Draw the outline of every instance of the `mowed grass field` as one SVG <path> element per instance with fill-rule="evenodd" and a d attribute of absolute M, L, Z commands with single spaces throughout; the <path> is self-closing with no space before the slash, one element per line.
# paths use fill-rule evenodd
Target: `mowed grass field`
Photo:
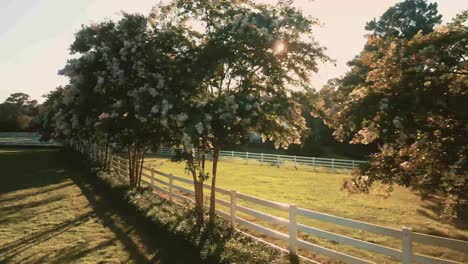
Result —
<path fill-rule="evenodd" d="M 152 228 L 124 207 L 119 207 L 104 190 L 96 189 L 94 184 L 83 178 L 83 172 L 72 164 L 63 151 L 58 149 L 36 148 L 0 148 L 0 263 L 196 263 L 200 263 L 192 249 L 182 248 L 170 238 Z"/>
<path fill-rule="evenodd" d="M 351 176 L 349 171 L 333 171 L 303 166 L 296 169 L 291 163 L 280 167 L 269 165 L 262 165 L 256 162 L 227 158 L 220 161 L 216 186 L 265 199 L 291 204 L 295 204 L 300 207 L 320 212 L 389 227 L 400 229 L 404 226 L 410 227 L 416 232 L 464 240 L 468 240 L 468 224 L 460 222 L 447 222 L 439 217 L 442 209 L 442 199 L 438 197 L 422 201 L 416 192 L 397 186 L 389 198 L 385 198 L 382 191 L 375 190 L 370 194 L 355 194 L 348 196 L 340 188 L 344 179 Z M 387 237 L 336 225 L 304 218 L 299 218 L 300 223 L 332 232 L 395 248 L 401 249 L 401 241 Z M 395 260 L 349 246 L 303 234 L 299 234 L 302 238 L 341 252 L 360 257 L 379 263 L 393 263 Z M 145 166 L 181 177 L 192 179 L 185 173 L 185 162 L 176 163 L 171 161 L 166 157 L 150 156 L 146 159 Z M 426 245 L 413 244 L 414 251 L 418 253 L 452 260 L 468 264 L 468 252 L 465 253 Z M 251 208 L 274 215 L 288 218 L 287 213 L 245 202 L 241 203 Z M 241 217 L 287 233 L 286 227 L 273 225 L 253 218 L 247 215 L 239 213 Z M 177 185 L 193 189 L 191 185 L 175 181 Z M 219 198 L 229 201 L 229 197 L 218 195 Z M 319 257 L 321 261 L 330 262 L 334 261 Z M 229 212 L 227 208 L 219 207 L 220 209 Z M 316 259 L 318 257 L 301 252 Z M 166 177 L 158 176 L 163 180 L 167 181 Z M 212 165 L 208 161 L 207 169 Z M 287 244 L 276 242 L 285 246 Z M 206 183 L 210 184 L 211 179 Z"/>

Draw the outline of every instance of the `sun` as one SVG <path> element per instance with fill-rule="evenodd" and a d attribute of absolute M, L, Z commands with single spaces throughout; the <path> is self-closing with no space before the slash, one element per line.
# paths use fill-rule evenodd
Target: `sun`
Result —
<path fill-rule="evenodd" d="M 284 43 L 285 42 L 279 41 L 275 44 L 274 48 L 274 52 L 277 53 L 281 53 L 285 51 L 286 49 L 286 44 Z"/>

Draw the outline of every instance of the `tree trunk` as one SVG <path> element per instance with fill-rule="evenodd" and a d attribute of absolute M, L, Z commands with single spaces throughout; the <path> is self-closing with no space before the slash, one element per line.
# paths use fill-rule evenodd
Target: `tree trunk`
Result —
<path fill-rule="evenodd" d="M 216 186 L 216 182 L 217 168 L 219 157 L 219 149 L 216 145 L 213 150 L 213 154 L 212 175 L 211 190 L 210 199 L 209 220 L 210 224 L 213 224 L 215 219 L 216 205 L 216 190 L 215 192 Z"/>
<path fill-rule="evenodd" d="M 128 169 L 129 180 L 129 184 L 131 188 L 133 188 L 135 187 L 134 174 L 134 159 L 135 157 L 133 149 L 131 146 L 127 147 L 128 159 L 128 165 L 127 169 Z"/>
<path fill-rule="evenodd" d="M 104 160 L 104 165 L 103 169 L 106 170 L 110 169 L 109 168 L 109 143 L 107 143 L 109 142 L 105 143 L 105 147 Z"/>
<path fill-rule="evenodd" d="M 127 146 L 128 164 L 129 183 L 131 188 L 140 187 L 141 185 L 141 177 L 144 160 L 145 150 L 141 150 L 141 149 L 135 146 Z"/>
<path fill-rule="evenodd" d="M 195 205 L 197 217 L 197 223 L 201 225 L 204 221 L 203 204 L 203 180 L 202 178 L 197 176 L 197 169 L 196 169 L 192 154 L 190 152 L 190 156 L 187 160 L 188 167 L 190 172 L 191 172 L 193 178 L 195 195 Z"/>
<path fill-rule="evenodd" d="M 142 171 L 144 160 L 144 152 L 145 154 L 144 150 L 140 155 L 139 160 L 139 167 L 138 165 L 139 169 L 137 174 L 138 180 L 138 187 L 142 186 L 141 185 L 141 181 Z"/>

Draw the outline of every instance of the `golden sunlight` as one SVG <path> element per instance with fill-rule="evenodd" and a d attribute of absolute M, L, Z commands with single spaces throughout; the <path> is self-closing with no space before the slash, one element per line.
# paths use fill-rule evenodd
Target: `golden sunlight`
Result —
<path fill-rule="evenodd" d="M 275 43 L 274 50 L 275 53 L 281 53 L 285 51 L 286 50 L 286 46 L 284 42 L 280 41 L 279 41 Z"/>

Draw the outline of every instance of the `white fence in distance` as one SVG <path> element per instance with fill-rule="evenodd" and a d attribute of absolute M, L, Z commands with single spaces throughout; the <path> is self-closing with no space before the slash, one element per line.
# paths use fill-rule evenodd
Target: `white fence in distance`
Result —
<path fill-rule="evenodd" d="M 240 158 L 246 160 L 247 162 L 250 160 L 258 162 L 263 165 L 264 164 L 268 164 L 275 165 L 279 167 L 286 162 L 293 164 L 297 167 L 299 165 L 303 165 L 315 167 L 321 167 L 333 169 L 353 169 L 359 167 L 359 165 L 367 163 L 367 161 L 342 159 L 326 158 L 299 156 L 286 155 L 272 154 L 249 152 L 227 151 L 222 150 L 220 153 L 220 158 Z M 161 148 L 157 153 L 167 156 L 173 155 L 173 150 L 169 148 Z"/>
<path fill-rule="evenodd" d="M 275 239 L 281 240 L 288 243 L 288 251 L 295 255 L 298 248 L 317 253 L 346 263 L 359 264 L 373 262 L 323 247 L 298 238 L 297 233 L 301 232 L 358 248 L 375 253 L 384 255 L 405 263 L 455 264 L 459 262 L 417 254 L 412 251 L 413 242 L 427 244 L 464 252 L 468 252 L 468 241 L 459 240 L 435 236 L 414 232 L 409 228 L 404 227 L 400 230 L 335 216 L 298 207 L 292 204 L 286 204 L 263 199 L 229 190 L 217 187 L 216 192 L 229 196 L 229 201 L 217 198 L 215 203 L 229 208 L 228 212 L 217 209 L 217 214 L 231 222 L 233 227 L 240 225 Z M 401 240 L 401 250 L 380 245 L 323 230 L 302 224 L 298 222 L 298 216 L 314 219 L 390 237 Z M 143 173 L 142 181 L 156 189 L 159 193 L 165 193 L 171 201 L 175 198 L 185 201 L 194 202 L 188 195 L 193 195 L 194 191 L 176 184 L 178 182 L 193 184 L 192 180 L 176 176 L 149 168 L 143 167 L 149 173 Z M 259 205 L 287 212 L 289 216 L 287 219 L 271 215 L 240 205 L 239 200 L 247 201 Z M 237 212 L 241 212 L 256 218 L 287 227 L 289 233 L 284 233 L 238 217 Z M 112 156 L 112 167 L 118 174 L 128 175 L 127 169 L 127 161 L 117 156 Z M 167 188 L 156 185 L 157 182 Z M 210 189 L 210 186 L 205 184 L 205 188 Z"/>

